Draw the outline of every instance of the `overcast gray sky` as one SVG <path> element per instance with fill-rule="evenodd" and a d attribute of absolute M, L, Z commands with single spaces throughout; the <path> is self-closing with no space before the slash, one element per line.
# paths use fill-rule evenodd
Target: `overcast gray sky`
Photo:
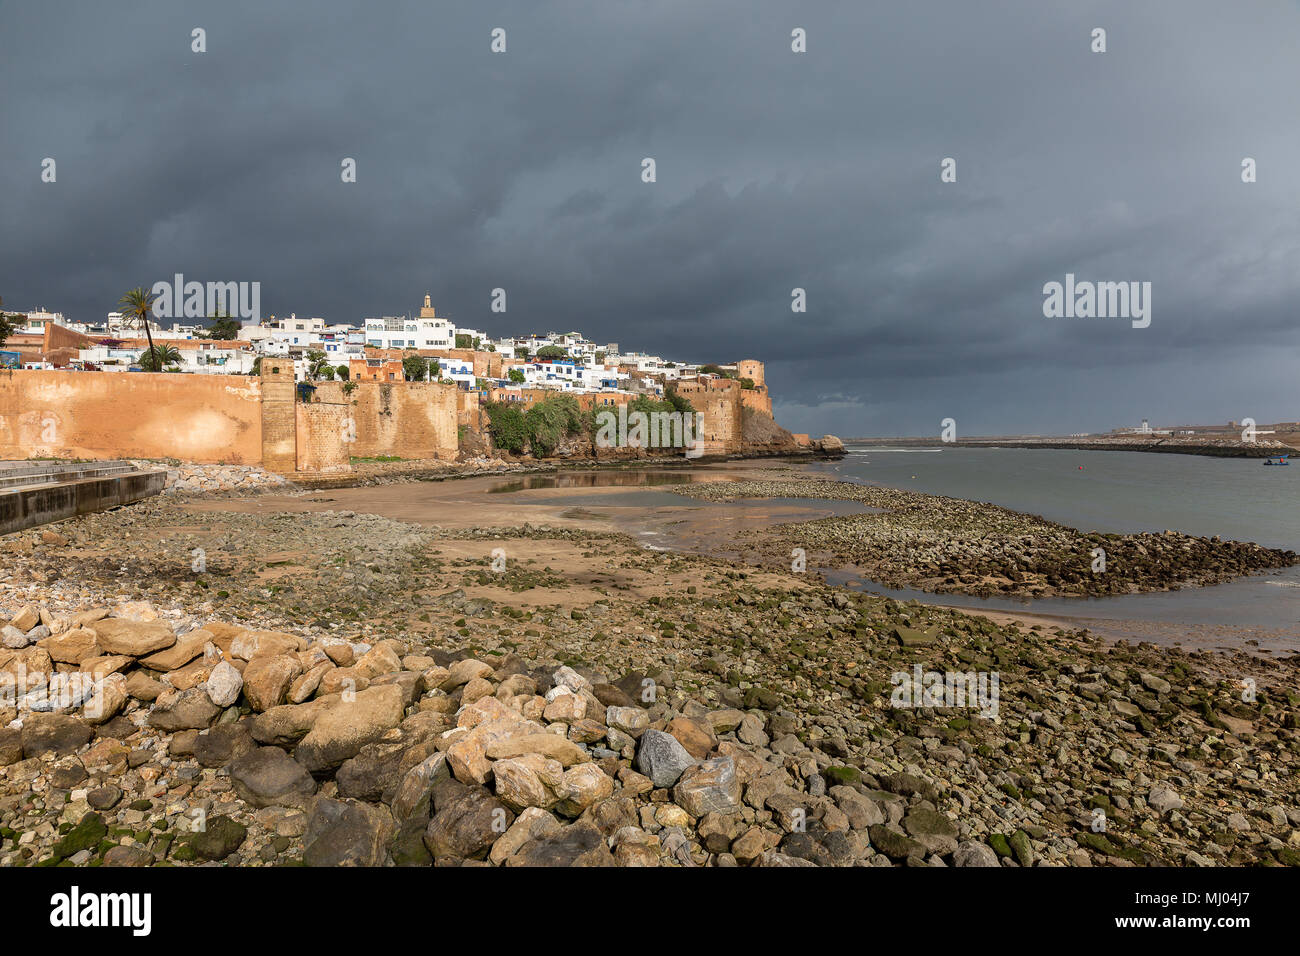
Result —
<path fill-rule="evenodd" d="M 50 307 L 78 320 L 102 318 L 127 288 L 172 277 L 262 282 L 262 311 L 347 321 L 417 309 L 425 293 L 456 322 L 498 334 L 571 330 L 677 360 L 765 360 L 779 421 L 793 430 L 850 435 L 934 434 L 952 416 L 960 434 L 1086 431 L 1128 423 L 1300 419 L 1300 180 L 1300 4 L 1292 0 L 1089 2 L 910 0 L 904 3 L 820 2 L 361 2 L 0 2 L 0 295 L 8 308 Z M 1139 330 L 1123 319 L 1045 319 L 1042 286 L 1069 273 L 1083 280 L 1152 282 L 1151 326 Z M 508 313 L 489 311 L 494 287 L 507 289 Z M 791 313 L 792 288 L 807 289 L 808 312 Z M 341 183 L 342 158 L 357 159 L 357 183 Z M 1258 182 L 1242 183 L 1242 158 L 1257 160 Z M 957 160 L 957 182 L 939 181 L 944 157 Z M 791 30 L 807 30 L 807 53 L 791 52 Z M 641 182 L 642 158 L 656 159 L 657 183 Z M 41 182 L 43 158 L 57 160 L 57 182 Z M 193 28 L 206 30 L 207 53 L 191 52 Z M 506 53 L 490 52 L 495 27 L 506 30 Z M 1106 29 L 1106 53 L 1091 52 L 1095 27 Z"/>

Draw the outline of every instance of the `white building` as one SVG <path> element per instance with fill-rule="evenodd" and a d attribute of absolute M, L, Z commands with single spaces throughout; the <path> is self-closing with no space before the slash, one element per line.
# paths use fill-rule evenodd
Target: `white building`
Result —
<path fill-rule="evenodd" d="M 395 349 L 411 348 L 422 349 L 450 349 L 455 347 L 456 328 L 448 319 L 440 318 L 381 317 L 364 319 L 364 344 L 372 348 Z"/>
<path fill-rule="evenodd" d="M 326 330 L 325 320 L 320 317 L 299 319 L 294 313 L 288 318 L 272 321 L 269 325 L 272 340 L 284 342 L 291 346 L 307 347 L 315 343 Z"/>
<path fill-rule="evenodd" d="M 23 334 L 43 334 L 48 325 L 61 325 L 66 327 L 66 322 L 62 313 L 49 312 L 42 308 L 25 312 L 7 313 L 12 316 L 16 316 L 23 322 L 14 331 Z"/>

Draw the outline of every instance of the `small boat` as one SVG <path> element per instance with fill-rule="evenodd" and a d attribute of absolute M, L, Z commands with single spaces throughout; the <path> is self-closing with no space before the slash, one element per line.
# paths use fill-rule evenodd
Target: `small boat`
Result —
<path fill-rule="evenodd" d="M 1267 466 L 1284 466 L 1289 465 L 1288 456 L 1281 456 L 1274 458 L 1268 458 L 1264 459 L 1263 464 Z"/>

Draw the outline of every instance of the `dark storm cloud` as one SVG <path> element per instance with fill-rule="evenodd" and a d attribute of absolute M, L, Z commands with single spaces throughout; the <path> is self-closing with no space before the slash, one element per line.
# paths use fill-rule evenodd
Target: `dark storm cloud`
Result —
<path fill-rule="evenodd" d="M 593 338 L 685 360 L 765 359 L 780 421 L 793 429 L 846 434 L 934 433 L 949 415 L 964 433 L 1089 430 L 1128 422 L 1300 418 L 1294 370 L 1300 268 L 1300 197 L 1294 180 L 1300 15 L 1295 4 L 1188 2 L 1062 4 L 953 2 L 861 3 L 362 3 L 264 4 L 1 3 L 0 293 L 10 308 L 52 307 L 80 320 L 102 317 L 126 288 L 170 277 L 261 281 L 263 313 L 319 315 L 336 322 L 414 310 L 427 290 L 442 313 L 494 334 L 580 329 Z M 1152 326 L 1134 330 L 1126 320 L 1044 319 L 1042 285 L 1072 272 L 1081 279 L 1152 282 Z M 807 28 L 809 53 L 790 53 L 791 28 Z M 939 183 L 939 161 L 957 158 L 958 183 Z M 489 53 L 491 28 L 507 29 L 508 53 Z M 507 288 L 509 313 L 489 312 L 492 288 Z M 1242 157 L 1259 161 L 1259 183 L 1240 182 Z M 807 289 L 809 312 L 791 314 L 790 290 Z M 1107 53 L 1089 52 L 1090 30 L 1107 28 Z M 342 158 L 358 160 L 358 183 L 340 183 Z M 658 183 L 639 181 L 644 156 L 657 159 Z M 40 182 L 40 161 L 56 158 L 58 183 Z M 192 28 L 206 29 L 208 53 L 190 52 Z"/>

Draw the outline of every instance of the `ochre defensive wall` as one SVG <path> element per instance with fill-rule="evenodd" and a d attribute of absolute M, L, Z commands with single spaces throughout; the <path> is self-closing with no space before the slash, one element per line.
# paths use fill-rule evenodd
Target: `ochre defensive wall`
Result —
<path fill-rule="evenodd" d="M 177 459 L 188 462 L 259 465 L 277 473 L 350 471 L 352 457 L 393 456 L 408 459 L 454 459 L 458 451 L 456 387 L 435 383 L 360 383 L 346 393 L 338 383 L 320 383 L 312 401 L 299 403 L 291 363 L 266 358 L 262 376 L 246 376 L 17 370 L 0 371 L 0 459 L 57 458 L 122 458 Z"/>
<path fill-rule="evenodd" d="M 262 383 L 257 377 L 147 373 L 102 373 L 53 370 L 11 370 L 0 372 L 0 459 L 53 458 L 175 458 L 200 463 L 261 464 L 263 459 L 262 408 Z"/>
<path fill-rule="evenodd" d="M 454 459 L 458 451 L 457 410 L 457 388 L 453 385 L 423 382 L 398 383 L 360 382 L 352 389 L 346 390 L 341 382 L 317 382 L 316 401 L 350 405 L 355 433 L 351 435 L 352 455 L 358 457 L 394 456 L 406 459 Z"/>

